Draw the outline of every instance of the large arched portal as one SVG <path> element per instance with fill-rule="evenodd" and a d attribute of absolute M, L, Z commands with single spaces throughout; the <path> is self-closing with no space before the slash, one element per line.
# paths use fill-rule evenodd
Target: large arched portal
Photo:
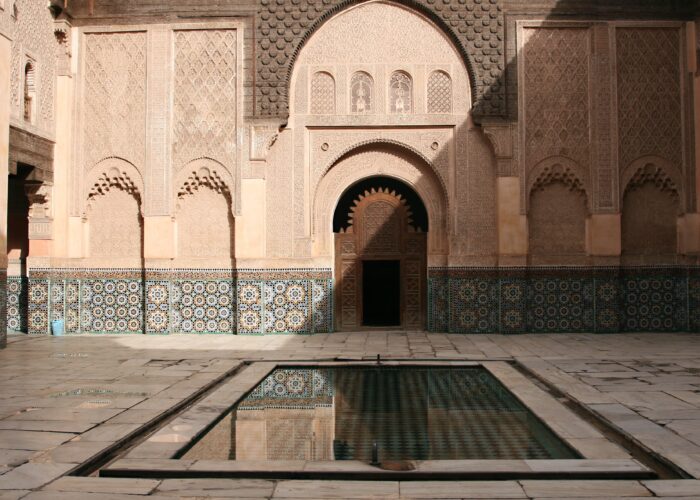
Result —
<path fill-rule="evenodd" d="M 421 199 L 411 187 L 397 179 L 383 176 L 374 176 L 355 183 L 342 194 L 334 214 L 336 297 L 336 328 L 341 331 L 361 328 L 388 327 L 424 329 L 426 299 L 428 214 Z"/>

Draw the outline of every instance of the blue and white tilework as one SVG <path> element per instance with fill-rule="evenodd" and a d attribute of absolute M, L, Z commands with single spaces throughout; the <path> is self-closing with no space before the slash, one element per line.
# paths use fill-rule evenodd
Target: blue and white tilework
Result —
<path fill-rule="evenodd" d="M 27 318 L 28 308 L 28 279 L 25 277 L 7 277 L 7 329 L 17 332 L 28 332 Z"/>
<path fill-rule="evenodd" d="M 332 283 L 330 270 L 205 270 L 73 269 L 49 270 L 41 269 L 31 273 L 28 288 L 28 321 L 31 333 L 48 334 L 51 320 L 65 319 L 65 333 L 146 333 L 150 334 L 193 333 L 210 334 L 327 333 L 332 331 Z M 22 291 L 21 282 L 9 284 L 17 289 L 12 318 L 19 326 L 23 310 L 19 305 Z"/>
<path fill-rule="evenodd" d="M 587 332 L 605 333 L 626 332 L 679 332 L 700 330 L 700 269 L 693 267 L 640 267 L 632 268 L 429 268 L 429 286 L 428 323 L 430 331 L 445 331 L 437 328 L 446 324 L 450 333 L 564 333 Z"/>

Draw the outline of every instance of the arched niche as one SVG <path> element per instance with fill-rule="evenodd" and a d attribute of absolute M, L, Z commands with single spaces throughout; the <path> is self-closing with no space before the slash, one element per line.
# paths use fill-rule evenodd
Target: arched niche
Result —
<path fill-rule="evenodd" d="M 622 254 L 625 262 L 632 264 L 674 262 L 678 252 L 678 216 L 682 214 L 682 198 L 680 176 L 670 163 L 657 157 L 644 157 L 634 162 L 623 171 L 622 212 L 621 218 L 622 232 Z"/>
<path fill-rule="evenodd" d="M 407 148 L 394 144 L 375 143 L 363 145 L 351 150 L 336 160 L 325 173 L 314 190 L 312 232 L 315 253 L 319 256 L 330 256 L 332 252 L 333 216 L 344 192 L 351 186 L 365 179 L 380 176 L 393 178 L 411 187 L 424 203 L 427 213 L 429 228 L 427 239 L 427 252 L 429 263 L 432 256 L 439 261 L 448 254 L 448 205 L 446 191 L 430 165 L 425 159 Z"/>
<path fill-rule="evenodd" d="M 88 243 L 88 257 L 98 259 L 116 258 L 140 264 L 143 254 L 143 180 L 134 165 L 120 158 L 106 158 L 93 167 L 88 174 L 86 185 L 87 189 L 84 219 L 87 225 Z"/>
<path fill-rule="evenodd" d="M 175 218 L 177 231 L 177 259 L 193 260 L 206 259 L 209 265 L 227 266 L 232 265 L 235 251 L 235 225 L 233 205 L 233 179 L 223 165 L 209 158 L 202 158 L 189 163 L 179 174 L 176 181 L 175 206 Z"/>
<path fill-rule="evenodd" d="M 528 247 L 531 258 L 537 263 L 569 263 L 569 259 L 586 256 L 586 221 L 589 215 L 589 202 L 586 187 L 586 181 L 580 178 L 581 169 L 572 160 L 562 157 L 553 157 L 542 162 L 534 168 L 529 177 L 530 184 L 528 194 Z"/>

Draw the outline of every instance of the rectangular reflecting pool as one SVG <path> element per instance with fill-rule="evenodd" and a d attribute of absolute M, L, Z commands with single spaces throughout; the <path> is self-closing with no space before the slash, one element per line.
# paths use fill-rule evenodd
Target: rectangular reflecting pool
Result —
<path fill-rule="evenodd" d="M 213 460 L 236 460 L 373 461 L 374 457 L 382 462 L 422 460 L 491 460 L 578 459 L 582 457 L 559 438 L 487 370 L 479 366 L 452 367 L 410 366 L 340 366 L 336 367 L 287 367 L 275 369 L 179 458 Z"/>

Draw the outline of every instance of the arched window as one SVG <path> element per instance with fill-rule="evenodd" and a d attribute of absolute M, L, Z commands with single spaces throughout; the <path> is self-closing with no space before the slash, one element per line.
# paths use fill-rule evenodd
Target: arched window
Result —
<path fill-rule="evenodd" d="M 33 124 L 35 117 L 36 96 L 35 73 L 34 63 L 32 61 L 28 61 L 25 66 L 24 75 L 24 120 Z"/>
<path fill-rule="evenodd" d="M 428 101 L 428 113 L 450 113 L 452 110 L 452 89 L 451 80 L 448 74 L 443 71 L 434 71 L 429 78 L 427 87 Z"/>
<path fill-rule="evenodd" d="M 390 90 L 389 94 L 390 100 L 390 109 L 391 113 L 412 113 L 412 79 L 408 74 L 400 71 L 397 71 L 392 74 L 390 81 Z"/>
<path fill-rule="evenodd" d="M 351 105 L 352 113 L 370 113 L 372 110 L 373 88 L 373 81 L 370 75 L 364 72 L 356 72 L 351 79 Z"/>
<path fill-rule="evenodd" d="M 311 114 L 335 114 L 335 83 L 333 78 L 329 73 L 323 72 L 316 72 L 313 76 L 311 84 Z"/>

